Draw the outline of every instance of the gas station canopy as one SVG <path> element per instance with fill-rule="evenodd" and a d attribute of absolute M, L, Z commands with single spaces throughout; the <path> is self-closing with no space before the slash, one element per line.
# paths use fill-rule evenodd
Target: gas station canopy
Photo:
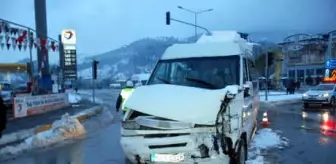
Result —
<path fill-rule="evenodd" d="M 0 63 L 0 72 L 26 72 L 27 70 L 27 64 L 16 64 L 4 63 Z"/>

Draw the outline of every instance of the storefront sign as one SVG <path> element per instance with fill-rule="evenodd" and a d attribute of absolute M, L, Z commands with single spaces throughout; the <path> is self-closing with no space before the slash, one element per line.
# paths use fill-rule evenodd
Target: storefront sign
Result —
<path fill-rule="evenodd" d="M 16 118 L 29 116 L 34 115 L 53 110 L 56 110 L 64 107 L 68 105 L 69 104 L 68 99 L 66 94 L 51 94 L 51 95 L 31 96 L 19 96 L 14 98 L 13 111 L 14 109 L 14 117 Z"/>

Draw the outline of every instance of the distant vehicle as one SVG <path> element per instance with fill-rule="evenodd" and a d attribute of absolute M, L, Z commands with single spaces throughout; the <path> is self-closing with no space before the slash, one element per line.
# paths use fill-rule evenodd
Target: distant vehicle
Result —
<path fill-rule="evenodd" d="M 244 164 L 247 158 L 247 149 L 253 135 L 257 128 L 257 115 L 259 107 L 259 93 L 258 78 L 252 79 L 251 75 L 255 73 L 252 48 L 238 32 L 217 32 L 210 36 L 203 35 L 197 43 L 189 44 L 175 44 L 167 49 L 155 67 L 146 85 L 137 87 L 124 104 L 129 109 L 123 117 L 121 135 L 121 145 L 128 159 L 132 163 L 230 163 Z"/>
<path fill-rule="evenodd" d="M 20 94 L 28 94 L 29 92 L 28 86 L 26 85 L 20 85 L 16 87 L 15 86 L 14 91 L 15 95 Z"/>
<path fill-rule="evenodd" d="M 0 82 L 0 90 L 1 94 L 0 92 L 2 99 L 3 97 L 4 102 L 7 107 L 12 108 L 12 98 L 14 94 L 13 91 L 11 84 L 7 82 Z"/>
<path fill-rule="evenodd" d="M 304 104 L 304 107 L 309 107 L 310 104 L 314 104 L 331 105 L 335 105 L 336 103 L 336 98 L 335 100 L 336 94 L 336 85 L 334 84 L 320 84 L 306 92 L 302 95 L 302 100 Z"/>

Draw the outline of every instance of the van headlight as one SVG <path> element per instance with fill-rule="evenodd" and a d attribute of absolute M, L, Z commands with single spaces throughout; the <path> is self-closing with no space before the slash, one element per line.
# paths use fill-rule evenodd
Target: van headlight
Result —
<path fill-rule="evenodd" d="M 321 96 L 325 97 L 329 97 L 329 93 L 325 93 Z"/>
<path fill-rule="evenodd" d="M 139 130 L 140 129 L 140 125 L 138 124 L 134 121 L 124 121 L 122 122 L 122 126 L 124 129 L 131 130 Z"/>
<path fill-rule="evenodd" d="M 301 96 L 306 97 L 309 95 L 306 93 L 305 93 Z"/>

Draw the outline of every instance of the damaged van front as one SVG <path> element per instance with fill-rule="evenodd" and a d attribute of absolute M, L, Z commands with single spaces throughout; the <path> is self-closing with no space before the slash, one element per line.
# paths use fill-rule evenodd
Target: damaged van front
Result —
<path fill-rule="evenodd" d="M 146 86 L 137 87 L 124 105 L 129 109 L 125 114 L 122 124 L 122 130 L 121 145 L 129 161 L 133 163 L 235 163 L 245 163 L 247 156 L 247 146 L 256 129 L 256 120 L 259 98 L 257 84 L 252 83 L 249 77 L 249 72 L 245 51 L 240 45 L 232 42 L 218 44 L 214 43 L 177 45 L 168 48 L 156 66 Z"/>

